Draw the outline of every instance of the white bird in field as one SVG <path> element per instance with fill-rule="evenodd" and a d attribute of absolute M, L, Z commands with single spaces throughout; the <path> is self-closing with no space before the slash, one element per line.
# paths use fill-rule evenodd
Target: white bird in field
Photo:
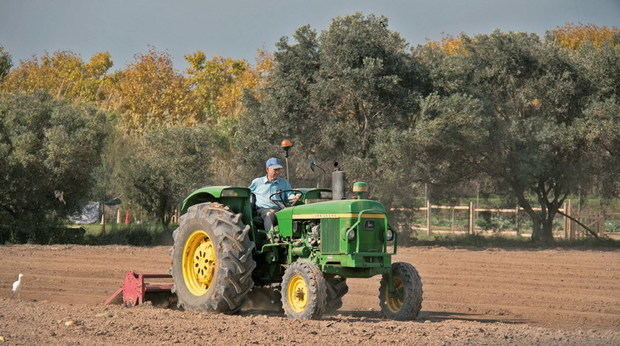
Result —
<path fill-rule="evenodd" d="M 21 280 L 23 276 L 24 275 L 20 273 L 18 276 L 18 280 L 13 283 L 12 287 L 12 291 L 14 296 L 17 295 L 18 297 L 22 287 L 22 282 Z"/>

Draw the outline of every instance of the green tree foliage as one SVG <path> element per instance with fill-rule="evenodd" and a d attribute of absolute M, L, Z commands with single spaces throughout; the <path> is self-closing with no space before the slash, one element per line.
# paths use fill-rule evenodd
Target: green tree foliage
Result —
<path fill-rule="evenodd" d="M 209 164 L 213 147 L 209 131 L 204 125 L 191 128 L 177 127 L 165 128 L 148 132 L 140 136 L 127 136 L 117 139 L 116 149 L 121 152 L 110 159 L 119 161 L 107 162 L 108 176 L 111 180 L 110 184 L 125 203 L 138 206 L 158 219 L 166 227 L 170 221 L 170 213 L 193 189 L 205 185 L 209 180 Z M 120 151 L 119 146 L 126 149 Z"/>
<path fill-rule="evenodd" d="M 411 183 L 428 184 L 431 188 L 433 199 L 454 197 L 457 183 L 479 177 L 478 156 L 484 145 L 483 139 L 488 129 L 483 128 L 483 121 L 477 115 L 481 112 L 482 105 L 480 101 L 470 96 L 462 94 L 454 94 L 443 97 L 434 92 L 425 97 L 420 98 L 420 110 L 416 115 L 415 124 L 406 129 L 396 128 L 381 131 L 379 140 L 373 150 L 379 160 L 376 171 L 384 182 L 381 187 L 387 183 L 395 188 L 389 192 L 396 203 L 411 203 L 410 199 L 416 196 L 412 193 L 413 189 L 408 188 L 403 191 L 397 187 L 404 187 Z"/>
<path fill-rule="evenodd" d="M 375 173 L 378 160 L 372 149 L 376 143 L 381 129 L 398 128 L 408 128 L 412 123 L 416 109 L 416 97 L 424 85 L 417 65 L 406 51 L 406 43 L 399 34 L 388 29 L 386 17 L 355 15 L 335 18 L 330 26 L 319 35 L 308 26 L 301 27 L 293 35 L 293 44 L 284 36 L 277 44 L 277 50 L 274 54 L 274 68 L 269 77 L 263 100 L 248 100 L 248 116 L 240 126 L 238 141 L 244 153 L 246 166 L 255 168 L 250 174 L 260 174 L 262 170 L 262 161 L 270 155 L 276 154 L 277 145 L 283 137 L 289 137 L 297 144 L 292 162 L 306 162 L 310 157 L 325 163 L 334 160 L 345 162 L 347 171 L 352 178 L 370 180 L 378 177 Z M 304 163 L 295 167 L 295 179 L 304 179 L 296 183 L 313 184 L 315 178 Z"/>
<path fill-rule="evenodd" d="M 0 46 L 0 82 L 2 81 L 4 77 L 8 74 L 12 66 L 12 62 L 10 54 L 3 48 L 5 47 Z"/>
<path fill-rule="evenodd" d="M 432 96 L 440 107 L 431 118 L 423 117 L 418 130 L 431 136 L 435 122 L 452 125 L 459 120 L 458 131 L 465 136 L 455 135 L 449 125 L 435 135 L 441 143 L 440 148 L 423 140 L 426 136 L 422 134 L 414 139 L 422 151 L 429 154 L 424 164 L 440 177 L 456 178 L 471 176 L 470 168 L 472 163 L 478 172 L 492 177 L 498 185 L 511 192 L 532 219 L 534 227 L 533 240 L 548 241 L 552 239 L 552 221 L 568 194 L 575 192 L 579 184 L 586 184 L 601 172 L 592 165 L 601 155 L 601 145 L 595 143 L 605 138 L 613 142 L 618 141 L 617 119 L 613 110 L 617 102 L 607 99 L 601 105 L 594 97 L 602 89 L 593 83 L 593 76 L 588 76 L 572 54 L 560 46 L 541 41 L 536 35 L 521 33 L 496 33 L 461 38 L 466 54 L 448 54 L 427 45 L 416 53 L 427 62 L 436 96 Z M 466 95 L 477 103 L 477 107 L 468 109 L 468 115 L 461 114 L 457 119 L 451 118 L 456 106 L 452 99 L 459 94 Z M 602 119 L 593 119 L 597 116 L 608 121 L 601 134 L 596 133 Z M 615 90 L 614 81 L 607 83 L 606 89 Z M 445 171 L 453 171 L 456 176 L 445 175 Z M 461 170 L 453 163 L 463 163 Z M 609 150 L 606 155 L 613 156 Z"/>
<path fill-rule="evenodd" d="M 0 94 L 0 189 L 0 230 L 13 241 L 23 242 L 29 240 L 46 243 L 48 236 L 44 222 L 36 226 L 38 222 L 49 221 L 70 211 L 80 204 L 87 195 L 93 168 L 99 164 L 101 147 L 107 131 L 105 116 L 91 107 L 76 105 L 53 99 L 49 94 L 38 92 L 34 94 Z"/>
<path fill-rule="evenodd" d="M 305 162 L 310 155 L 322 161 L 341 160 L 351 178 L 369 180 L 375 188 L 373 196 L 390 204 L 407 202 L 407 192 L 416 183 L 429 182 L 435 191 L 451 191 L 459 183 L 475 178 L 491 179 L 499 190 L 511 195 L 531 216 L 534 227 L 533 240 L 550 241 L 553 219 L 567 196 L 581 187 L 599 183 L 606 184 L 608 192 L 617 190 L 618 94 L 618 50 L 611 44 L 594 49 L 590 44 L 574 51 L 533 34 L 495 32 L 491 34 L 445 40 L 439 45 L 428 44 L 415 49 L 411 55 L 405 52 L 406 44 L 398 34 L 388 30 L 385 18 L 357 15 L 337 18 L 319 35 L 306 25 L 293 34 L 294 43 L 283 37 L 277 44 L 273 69 L 263 100 L 248 100 L 248 116 L 240 125 L 239 140 L 248 167 L 254 167 L 250 174 L 261 174 L 263 158 L 277 153 L 277 143 L 284 137 L 291 137 L 297 144 L 294 162 Z M 305 165 L 297 165 L 295 175 L 298 184 L 309 184 L 311 176 Z"/>

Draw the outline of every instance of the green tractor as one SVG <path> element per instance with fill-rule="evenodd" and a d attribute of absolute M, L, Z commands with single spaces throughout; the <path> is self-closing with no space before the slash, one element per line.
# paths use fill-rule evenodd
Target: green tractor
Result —
<path fill-rule="evenodd" d="M 397 233 L 390 228 L 384 206 L 379 202 L 363 198 L 368 188 L 365 183 L 357 182 L 353 187 L 356 199 L 332 199 L 332 191 L 328 189 L 301 189 L 277 192 L 270 198 L 282 207 L 276 214 L 276 227 L 271 231 L 263 229 L 261 217 L 257 217 L 253 196 L 247 187 L 209 186 L 193 191 L 182 203 L 179 226 L 174 232 L 174 245 L 172 251 L 172 275 L 179 306 L 185 309 L 213 312 L 232 313 L 239 311 L 253 287 L 276 287 L 279 291 L 284 312 L 289 318 L 304 319 L 319 319 L 322 314 L 334 312 L 342 306 L 342 298 L 348 291 L 346 278 L 368 278 L 382 274 L 379 291 L 380 308 L 386 317 L 397 320 L 414 320 L 421 309 L 422 297 L 422 282 L 416 269 L 409 263 L 391 262 L 391 256 L 397 252 Z M 288 202 L 291 195 L 299 196 L 294 203 Z"/>

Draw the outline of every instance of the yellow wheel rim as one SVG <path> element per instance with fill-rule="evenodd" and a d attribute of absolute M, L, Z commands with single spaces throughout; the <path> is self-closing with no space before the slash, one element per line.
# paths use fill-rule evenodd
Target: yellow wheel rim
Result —
<path fill-rule="evenodd" d="M 388 308 L 391 312 L 395 313 L 399 312 L 402 308 L 404 304 L 404 287 L 401 279 L 397 276 L 393 276 L 393 281 L 395 294 L 392 296 L 390 296 L 389 290 L 386 290 L 386 304 Z"/>
<path fill-rule="evenodd" d="M 214 243 L 205 231 L 201 230 L 197 230 L 190 234 L 185 244 L 183 253 L 182 266 L 183 277 L 186 286 L 191 293 L 196 296 L 200 296 L 206 293 L 212 282 L 215 271 L 217 258 Z"/>
<path fill-rule="evenodd" d="M 308 288 L 306 283 L 304 279 L 301 275 L 296 275 L 291 278 L 288 284 L 287 291 L 287 297 L 291 308 L 296 312 L 300 312 L 304 310 L 308 302 Z"/>

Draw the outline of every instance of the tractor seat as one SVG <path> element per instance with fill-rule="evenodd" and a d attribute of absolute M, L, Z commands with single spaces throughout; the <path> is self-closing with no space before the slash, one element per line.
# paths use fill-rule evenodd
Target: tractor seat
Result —
<path fill-rule="evenodd" d="M 264 229 L 264 222 L 262 218 L 258 213 L 258 209 L 256 205 L 256 195 L 253 193 L 251 193 L 251 198 L 250 198 L 252 214 L 252 221 L 254 225 L 257 229 Z"/>

